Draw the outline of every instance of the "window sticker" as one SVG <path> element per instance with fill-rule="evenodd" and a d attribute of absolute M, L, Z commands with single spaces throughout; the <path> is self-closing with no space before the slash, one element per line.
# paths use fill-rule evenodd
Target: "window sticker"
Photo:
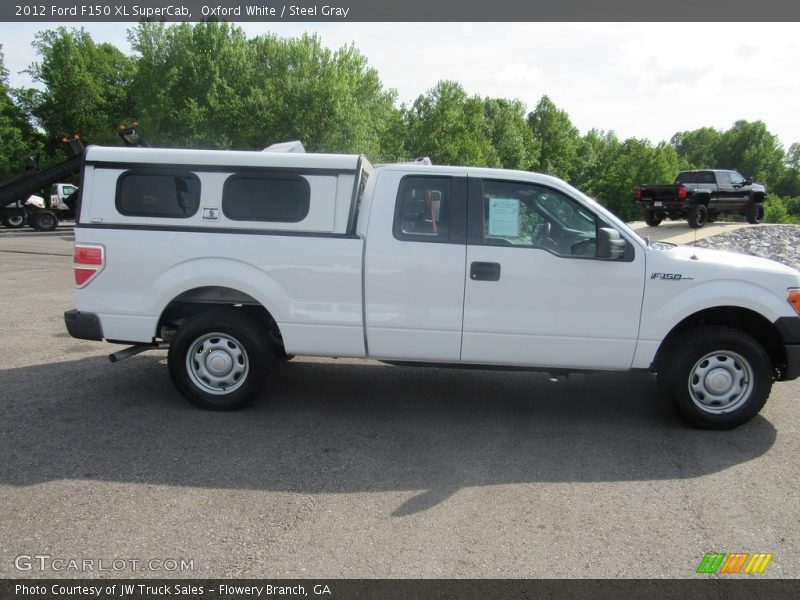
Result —
<path fill-rule="evenodd" d="M 511 198 L 491 198 L 489 201 L 489 215 L 488 236 L 503 236 L 516 237 L 520 235 L 520 200 Z"/>

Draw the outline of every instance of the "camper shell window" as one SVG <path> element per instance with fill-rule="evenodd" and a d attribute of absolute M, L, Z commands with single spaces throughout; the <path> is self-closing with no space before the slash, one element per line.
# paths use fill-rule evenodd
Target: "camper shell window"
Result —
<path fill-rule="evenodd" d="M 232 175 L 226 180 L 223 188 L 222 203 L 223 214 L 229 219 L 240 221 L 255 221 L 296 223 L 305 219 L 309 213 L 311 192 L 309 182 L 299 175 L 289 174 L 240 173 Z"/>
<path fill-rule="evenodd" d="M 115 204 L 120 214 L 127 216 L 159 217 L 166 218 L 188 218 L 197 213 L 200 203 L 200 179 L 190 171 L 162 169 L 136 169 L 122 173 L 117 182 Z"/>

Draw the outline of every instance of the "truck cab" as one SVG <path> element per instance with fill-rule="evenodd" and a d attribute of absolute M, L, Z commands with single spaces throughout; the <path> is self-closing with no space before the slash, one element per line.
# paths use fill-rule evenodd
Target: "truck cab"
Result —
<path fill-rule="evenodd" d="M 78 190 L 77 186 L 69 183 L 56 183 L 51 186 L 50 193 L 50 202 L 49 207 L 55 209 L 66 211 L 71 210 L 69 205 L 65 201 Z"/>

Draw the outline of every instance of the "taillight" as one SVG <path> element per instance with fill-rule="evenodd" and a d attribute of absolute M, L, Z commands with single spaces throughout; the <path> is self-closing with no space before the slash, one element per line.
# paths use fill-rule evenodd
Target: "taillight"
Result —
<path fill-rule="evenodd" d="M 638 201 L 641 200 L 642 195 L 642 191 L 640 187 L 636 187 L 635 189 L 637 202 Z"/>
<path fill-rule="evenodd" d="M 83 287 L 89 283 L 104 267 L 105 259 L 104 247 L 99 245 L 76 244 L 74 248 L 73 261 L 74 265 L 74 278 L 77 287 Z"/>
<path fill-rule="evenodd" d="M 678 189 L 677 194 L 678 192 L 678 198 L 682 200 L 686 199 L 687 195 L 687 190 L 682 184 Z"/>

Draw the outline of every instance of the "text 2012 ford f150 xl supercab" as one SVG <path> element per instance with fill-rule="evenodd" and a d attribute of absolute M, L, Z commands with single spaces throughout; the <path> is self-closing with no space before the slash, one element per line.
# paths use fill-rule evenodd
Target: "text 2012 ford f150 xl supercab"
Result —
<path fill-rule="evenodd" d="M 660 388 L 692 424 L 713 428 L 735 427 L 753 417 L 765 403 L 774 380 L 795 379 L 800 373 L 800 272 L 764 259 L 688 247 L 647 243 L 602 206 L 558 179 L 528 172 L 412 164 L 373 167 L 361 156 L 254 152 L 89 147 L 85 155 L 74 256 L 77 308 L 64 314 L 67 328 L 74 337 L 135 345 L 112 356 L 116 360 L 151 347 L 169 348 L 169 374 L 181 394 L 200 407 L 219 410 L 239 408 L 260 394 L 272 362 L 288 355 L 367 357 L 398 363 L 519 367 L 549 371 L 650 370 L 657 373 Z"/>

